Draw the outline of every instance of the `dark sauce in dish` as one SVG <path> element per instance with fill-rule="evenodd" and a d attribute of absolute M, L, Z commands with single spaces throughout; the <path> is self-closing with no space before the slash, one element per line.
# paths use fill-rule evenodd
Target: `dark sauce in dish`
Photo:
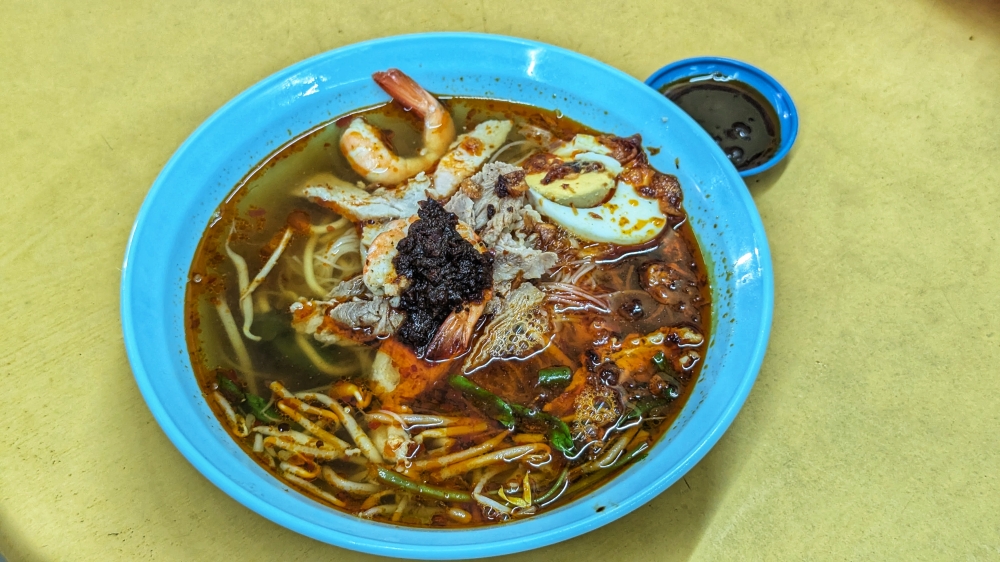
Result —
<path fill-rule="evenodd" d="M 778 117 L 771 105 L 758 91 L 747 84 L 718 75 L 709 75 L 683 79 L 666 85 L 659 90 L 694 119 L 704 129 L 709 133 L 739 171 L 750 169 L 763 164 L 776 153 L 781 140 Z"/>

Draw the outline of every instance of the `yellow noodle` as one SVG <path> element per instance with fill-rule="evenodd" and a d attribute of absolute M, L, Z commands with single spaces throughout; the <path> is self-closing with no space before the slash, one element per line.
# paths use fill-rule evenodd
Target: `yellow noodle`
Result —
<path fill-rule="evenodd" d="M 309 480 L 316 478 L 320 474 L 319 466 L 312 462 L 308 462 L 312 467 L 308 469 L 290 463 L 286 461 L 284 461 L 279 464 L 279 469 L 283 470 L 285 475 L 294 475 Z"/>
<path fill-rule="evenodd" d="M 304 279 L 311 290 L 318 296 L 324 296 L 327 292 L 324 288 L 319 285 L 316 279 L 313 265 L 314 251 L 318 238 L 317 234 L 312 234 L 306 243 L 302 258 L 303 272 Z"/>
<path fill-rule="evenodd" d="M 345 452 L 341 450 L 320 448 L 313 446 L 303 445 L 276 437 L 268 437 L 263 440 L 263 445 L 268 446 L 277 447 L 283 450 L 302 455 L 308 455 L 321 460 L 338 460 L 344 458 Z"/>
<path fill-rule="evenodd" d="M 511 439 L 517 444 L 524 444 L 546 442 L 546 437 L 541 434 L 515 434 Z"/>
<path fill-rule="evenodd" d="M 335 424 L 334 428 L 339 426 L 339 418 L 332 411 L 319 408 L 308 404 L 296 397 L 282 399 L 285 403 L 303 413 L 315 415 L 325 418 Z"/>
<path fill-rule="evenodd" d="M 311 344 L 304 334 L 300 333 L 296 333 L 295 338 L 298 346 L 317 369 L 325 374 L 337 377 L 341 377 L 349 375 L 358 371 L 354 368 L 345 368 L 331 364 L 323 359 Z"/>
<path fill-rule="evenodd" d="M 379 501 L 384 497 L 388 495 L 394 495 L 398 492 L 393 489 L 387 489 L 373 494 L 367 498 L 362 503 L 359 509 L 363 511 L 369 509 L 378 504 Z"/>
<path fill-rule="evenodd" d="M 285 414 L 301 425 L 305 430 L 329 444 L 342 450 L 349 448 L 348 444 L 339 438 L 323 429 L 288 405 L 284 399 L 277 403 L 277 407 Z"/>
<path fill-rule="evenodd" d="M 510 462 L 534 453 L 550 452 L 549 446 L 540 443 L 521 445 L 484 454 L 446 467 L 433 474 L 434 479 L 445 480 L 454 476 L 463 474 L 473 469 L 503 462 Z"/>
<path fill-rule="evenodd" d="M 420 440 L 444 437 L 451 437 L 479 433 L 489 430 L 489 424 L 482 422 L 478 424 L 470 426 L 452 426 L 441 428 L 430 429 L 422 432 L 416 438 Z"/>
<path fill-rule="evenodd" d="M 510 432 L 502 432 L 496 436 L 474 447 L 449 455 L 430 459 L 415 461 L 408 467 L 412 471 L 424 471 L 444 467 L 450 464 L 459 462 L 490 451 L 500 443 Z"/>

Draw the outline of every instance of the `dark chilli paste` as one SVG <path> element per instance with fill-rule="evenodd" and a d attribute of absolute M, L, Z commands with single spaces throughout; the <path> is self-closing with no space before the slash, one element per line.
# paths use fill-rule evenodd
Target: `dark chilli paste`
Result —
<path fill-rule="evenodd" d="M 397 273 L 409 279 L 409 285 L 401 294 L 401 307 L 407 314 L 397 334 L 402 342 L 420 351 L 426 346 L 449 314 L 461 310 L 466 303 L 482 301 L 485 290 L 491 286 L 493 273 L 492 256 L 479 251 L 456 231 L 457 216 L 445 210 L 437 201 L 431 199 L 421 203 L 417 221 L 410 225 L 407 236 L 397 245 L 398 253 L 394 261 Z"/>

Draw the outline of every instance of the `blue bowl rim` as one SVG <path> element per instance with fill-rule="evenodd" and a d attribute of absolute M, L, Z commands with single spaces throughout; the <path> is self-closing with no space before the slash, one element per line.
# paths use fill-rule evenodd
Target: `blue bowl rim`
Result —
<path fill-rule="evenodd" d="M 797 137 L 799 125 L 798 111 L 790 94 L 776 79 L 763 70 L 749 63 L 735 59 L 711 56 L 702 56 L 684 59 L 670 63 L 662 67 L 650 75 L 645 81 L 647 85 L 657 90 L 667 83 L 688 77 L 710 73 L 715 71 L 732 72 L 727 67 L 735 67 L 742 71 L 752 74 L 770 87 L 759 91 L 771 103 L 781 122 L 782 136 L 778 151 L 770 159 L 756 167 L 738 172 L 744 178 L 756 175 L 771 168 L 785 158 L 792 148 Z M 684 67 L 697 67 L 692 72 L 673 75 L 675 71 Z M 782 106 L 787 109 L 788 117 L 783 117 Z M 663 79 L 670 74 L 670 79 Z"/>
<path fill-rule="evenodd" d="M 470 32 L 435 32 L 398 35 L 355 43 L 315 55 L 275 72 L 246 89 L 222 106 L 194 130 L 178 148 L 165 165 L 149 190 L 130 233 L 123 261 L 121 281 L 121 319 L 126 352 L 138 387 L 148 407 L 161 428 L 180 453 L 205 477 L 228 495 L 256 513 L 297 533 L 341 547 L 384 556 L 409 556 L 427 559 L 452 559 L 462 557 L 480 557 L 513 553 L 549 545 L 578 536 L 622 517 L 661 493 L 669 486 L 658 479 L 617 506 L 583 522 L 572 523 L 525 538 L 512 537 L 459 550 L 436 553 L 415 546 L 384 542 L 346 539 L 336 542 L 318 532 L 314 525 L 305 520 L 289 517 L 238 485 L 199 453 L 181 434 L 151 385 L 150 374 L 141 360 L 137 337 L 138 326 L 134 318 L 132 286 L 133 269 L 130 264 L 138 242 L 138 235 L 153 221 L 151 200 L 169 187 L 165 179 L 181 157 L 212 124 L 234 106 L 328 56 L 398 42 L 432 39 L 460 39 L 501 41 L 529 48 L 541 48 L 601 69 L 637 86 L 643 83 L 610 65 L 567 49 L 536 41 L 502 35 Z M 774 280 L 770 253 L 762 221 L 750 196 L 744 189 L 737 194 L 749 215 L 750 227 L 759 241 L 756 257 L 760 265 L 762 314 L 756 327 L 759 336 L 749 353 L 750 360 L 746 365 L 745 373 L 721 415 L 709 427 L 700 443 L 677 463 L 675 482 L 705 456 L 727 430 L 745 402 L 760 370 L 768 343 L 773 318 Z"/>

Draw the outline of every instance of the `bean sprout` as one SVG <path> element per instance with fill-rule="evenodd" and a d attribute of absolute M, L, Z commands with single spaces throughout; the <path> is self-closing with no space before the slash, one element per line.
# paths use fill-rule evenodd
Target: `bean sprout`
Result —
<path fill-rule="evenodd" d="M 249 298 L 256 289 L 266 278 L 284 251 L 292 237 L 293 229 L 289 226 L 285 231 L 277 247 L 263 267 L 249 284 L 246 288 L 241 288 L 240 297 L 241 302 Z"/>
<path fill-rule="evenodd" d="M 411 464 L 410 468 L 415 471 L 431 470 L 437 468 L 445 467 L 450 464 L 462 461 L 490 451 L 504 439 L 510 432 L 504 432 L 477 446 L 453 454 L 431 459 L 416 461 Z"/>
<path fill-rule="evenodd" d="M 285 472 L 283 475 L 284 478 L 317 496 L 339 507 L 346 507 L 346 503 L 338 498 L 315 485 L 291 473 Z"/>
<path fill-rule="evenodd" d="M 502 467 L 487 470 L 479 480 L 472 494 L 473 498 L 482 505 L 505 515 L 511 515 L 511 509 L 501 504 L 493 500 L 482 494 L 482 491 L 486 483 L 497 474 L 503 471 Z"/>
<path fill-rule="evenodd" d="M 247 349 L 241 337 L 234 318 L 230 309 L 224 299 L 220 297 L 214 301 L 215 307 L 219 316 L 225 332 L 236 355 L 240 370 L 245 373 L 251 372 L 252 368 L 252 363 Z"/>
<path fill-rule="evenodd" d="M 249 286 L 249 272 L 245 259 L 230 248 L 230 241 L 232 234 L 235 230 L 235 222 L 226 241 L 224 247 L 237 272 L 238 285 L 241 297 Z M 255 335 L 250 332 L 250 328 L 252 324 L 254 315 L 253 304 L 249 299 L 242 298 L 238 299 L 243 317 L 243 325 L 242 330 L 244 335 L 249 339 L 256 341 L 261 341 L 260 337 Z"/>
<path fill-rule="evenodd" d="M 328 466 L 324 466 L 322 473 L 324 480 L 334 487 L 347 492 L 358 495 L 371 494 L 379 491 L 381 487 L 375 484 L 353 482 L 339 476 L 333 469 Z"/>
<path fill-rule="evenodd" d="M 534 453 L 549 452 L 549 448 L 546 444 L 537 443 L 533 444 L 517 446 L 484 454 L 446 467 L 434 473 L 435 478 L 442 480 L 465 473 L 473 469 L 497 463 L 508 463 Z"/>

